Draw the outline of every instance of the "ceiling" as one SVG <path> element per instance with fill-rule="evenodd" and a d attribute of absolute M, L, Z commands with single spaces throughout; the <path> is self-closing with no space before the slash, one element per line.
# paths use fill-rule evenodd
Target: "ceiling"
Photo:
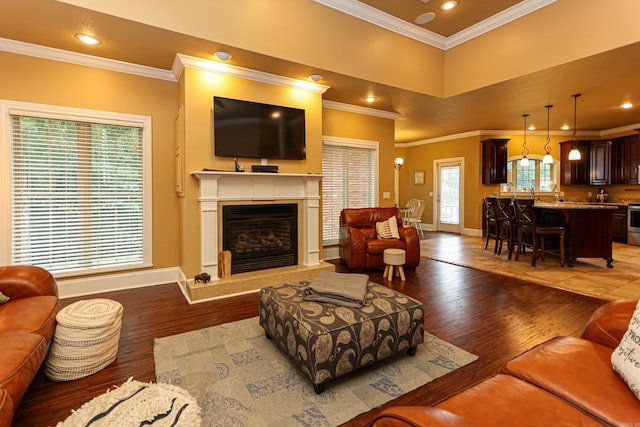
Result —
<path fill-rule="evenodd" d="M 313 72 L 325 76 L 321 83 L 330 87 L 322 99 L 400 113 L 396 123 L 396 142 L 409 142 L 480 130 L 522 129 L 522 113 L 530 114 L 528 121 L 539 129 L 546 129 L 546 104 L 555 104 L 551 114 L 551 129 L 559 129 L 562 124 L 573 125 L 573 101 L 570 94 L 581 92 L 585 95 L 578 100 L 578 127 L 580 131 L 609 129 L 640 123 L 640 106 L 624 111 L 619 106 L 624 101 L 640 102 L 640 42 L 577 61 L 444 99 L 384 85 L 240 49 L 103 14 L 52 0 L 1 0 L 0 5 L 0 38 L 8 39 L 128 62 L 166 70 L 171 69 L 176 53 L 209 58 L 212 51 L 225 50 L 233 51 L 233 65 L 299 79 L 305 78 Z M 363 0 L 359 2 L 413 26 L 413 20 L 422 13 L 435 12 L 436 18 L 419 27 L 443 38 L 451 37 L 518 4 L 519 0 L 458 0 L 458 7 L 449 11 L 440 10 L 441 0 Z M 96 28 L 103 39 L 99 49 L 77 43 L 73 37 L 80 23 L 86 28 Z M 373 91 L 381 101 L 375 104 L 365 104 L 362 94 Z"/>

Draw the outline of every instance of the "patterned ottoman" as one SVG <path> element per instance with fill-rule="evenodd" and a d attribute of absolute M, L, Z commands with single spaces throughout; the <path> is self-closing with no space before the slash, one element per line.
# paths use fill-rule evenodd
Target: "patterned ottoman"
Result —
<path fill-rule="evenodd" d="M 267 287 L 260 290 L 259 305 L 259 320 L 268 338 L 274 339 L 279 346 L 295 363 L 300 370 L 310 379 L 316 393 L 322 393 L 326 382 L 364 366 L 392 356 L 404 350 L 410 355 L 414 355 L 418 345 L 424 341 L 424 315 L 422 303 L 389 288 L 368 282 L 366 304 L 361 308 L 350 308 L 327 303 L 320 303 L 303 300 L 303 290 L 310 282 L 300 282 Z"/>

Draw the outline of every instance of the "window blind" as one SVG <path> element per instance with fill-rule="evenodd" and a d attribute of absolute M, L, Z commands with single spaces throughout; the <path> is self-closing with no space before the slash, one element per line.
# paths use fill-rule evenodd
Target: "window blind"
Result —
<path fill-rule="evenodd" d="M 54 273 L 102 269 L 106 267 L 140 265 L 144 262 L 143 233 L 143 170 L 142 127 L 76 121 L 12 114 L 10 118 L 11 126 L 11 253 L 12 263 L 38 265 Z"/>
<path fill-rule="evenodd" d="M 322 168 L 323 177 L 322 184 L 323 243 L 330 244 L 338 242 L 339 236 L 339 220 L 341 209 L 348 208 L 373 207 L 376 201 L 376 149 L 350 146 L 346 145 L 324 144 Z"/>

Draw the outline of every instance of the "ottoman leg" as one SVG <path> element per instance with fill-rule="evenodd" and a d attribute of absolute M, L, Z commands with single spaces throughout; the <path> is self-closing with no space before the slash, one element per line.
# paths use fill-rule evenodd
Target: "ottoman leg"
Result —
<path fill-rule="evenodd" d="M 319 395 L 323 393 L 324 391 L 324 383 L 320 383 L 322 384 L 314 384 L 314 389 L 315 393 Z"/>
<path fill-rule="evenodd" d="M 412 347 L 407 350 L 408 357 L 409 356 L 415 356 L 415 355 L 417 351 L 417 345 L 416 347 Z"/>
<path fill-rule="evenodd" d="M 393 265 L 389 265 L 389 269 L 387 279 L 388 281 L 392 281 L 393 279 L 394 267 Z"/>
<path fill-rule="evenodd" d="M 383 274 L 383 279 L 385 276 L 386 278 L 389 271 L 390 265 L 386 264 L 385 267 Z"/>

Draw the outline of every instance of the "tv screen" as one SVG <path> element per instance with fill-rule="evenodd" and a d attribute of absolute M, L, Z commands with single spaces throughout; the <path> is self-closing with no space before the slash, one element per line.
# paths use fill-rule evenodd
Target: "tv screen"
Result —
<path fill-rule="evenodd" d="M 300 109 L 226 98 L 215 96 L 214 101 L 214 152 L 216 156 L 274 159 L 285 159 L 302 160 L 306 158 L 305 143 L 305 111 Z"/>

